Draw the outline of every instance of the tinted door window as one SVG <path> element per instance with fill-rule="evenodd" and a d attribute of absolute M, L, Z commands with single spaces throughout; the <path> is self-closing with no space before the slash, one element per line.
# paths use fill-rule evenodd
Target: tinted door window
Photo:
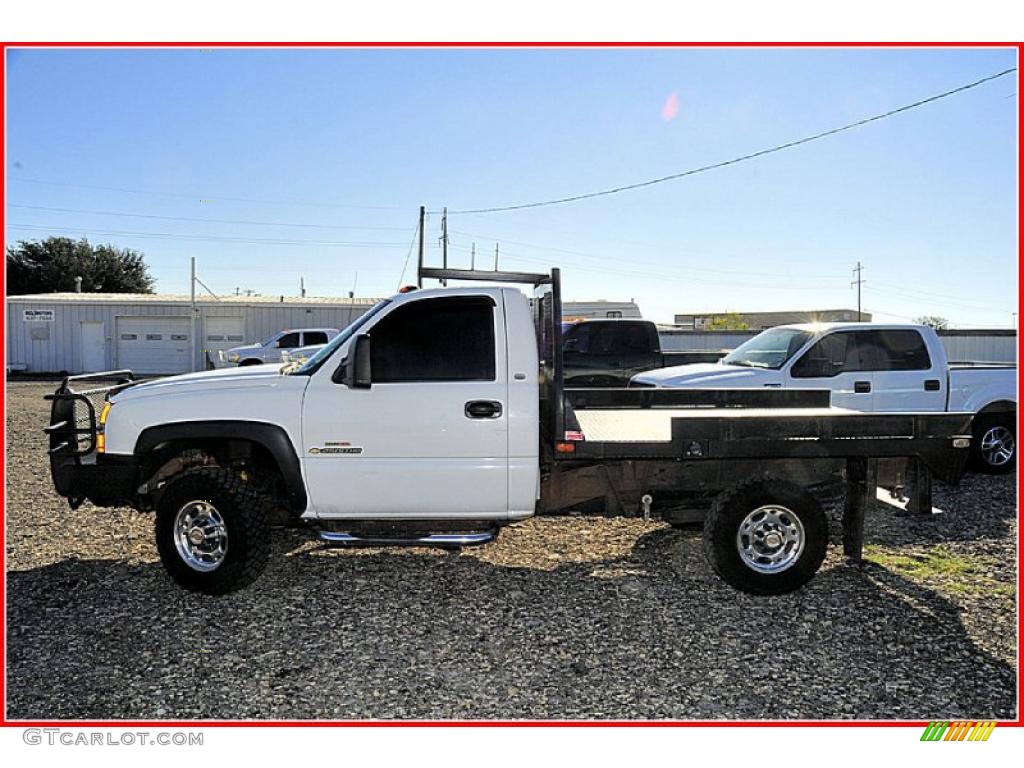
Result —
<path fill-rule="evenodd" d="M 920 333 L 914 330 L 894 329 L 858 332 L 858 344 L 864 346 L 866 352 L 870 352 L 872 370 L 927 370 L 931 368 L 931 361 L 923 339 Z"/>
<path fill-rule="evenodd" d="M 495 380 L 494 302 L 488 297 L 424 299 L 395 309 L 370 330 L 372 381 L 378 383 L 429 381 Z"/>
<path fill-rule="evenodd" d="M 278 340 L 277 347 L 286 349 L 300 347 L 299 338 L 299 332 L 292 332 L 284 335 Z"/>
<path fill-rule="evenodd" d="M 858 346 L 854 338 L 855 333 L 833 333 L 824 337 L 814 344 L 793 366 L 790 374 L 795 378 L 818 378 L 835 376 L 845 372 L 864 370 Z"/>
<path fill-rule="evenodd" d="M 570 352 L 589 353 L 590 347 L 590 332 L 593 325 L 581 324 L 576 325 L 563 325 L 563 348 L 565 352 Z"/>
<path fill-rule="evenodd" d="M 612 356 L 625 356 L 645 353 L 651 349 L 647 328 L 639 325 L 630 325 L 607 324 L 597 327 L 592 335 L 592 343 L 593 351 L 597 354 Z"/>
<path fill-rule="evenodd" d="M 320 331 L 310 331 L 304 333 L 304 345 L 313 345 L 326 344 L 328 340 L 326 332 Z"/>
<path fill-rule="evenodd" d="M 574 327 L 567 338 L 565 346 L 566 351 L 574 351 L 583 354 L 602 356 L 624 356 L 648 353 L 653 349 L 653 344 L 647 327 L 642 325 L 610 323 L 585 323 Z"/>

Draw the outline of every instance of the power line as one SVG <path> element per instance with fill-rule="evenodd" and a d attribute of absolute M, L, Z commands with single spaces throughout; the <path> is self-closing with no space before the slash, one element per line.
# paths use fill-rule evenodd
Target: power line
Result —
<path fill-rule="evenodd" d="M 883 315 L 916 322 L 917 318 L 907 316 L 888 312 L 865 308 L 864 312 L 874 315 Z"/>
<path fill-rule="evenodd" d="M 1001 310 L 993 309 L 992 304 L 988 302 L 983 303 L 979 302 L 959 301 L 900 290 L 893 290 L 886 288 L 880 288 L 876 286 L 873 290 L 887 296 L 898 297 L 904 301 L 912 300 L 922 304 L 928 302 L 939 305 L 942 311 L 949 307 L 961 310 L 977 313 L 987 310 L 993 314 L 1001 314 Z"/>
<path fill-rule="evenodd" d="M 203 193 L 170 192 L 154 190 L 53 181 L 13 176 L 8 176 L 6 180 L 34 184 L 72 188 L 89 189 L 131 194 L 141 194 L 189 199 L 194 201 L 202 199 L 214 199 L 218 201 L 276 205 L 297 206 L 323 208 L 337 208 L 371 210 L 405 210 L 394 206 L 372 206 L 317 203 L 298 201 L 259 199 L 218 195 L 207 192 Z"/>
<path fill-rule="evenodd" d="M 259 220 L 217 219 L 212 218 L 190 217 L 149 214 L 116 211 L 94 210 L 13 204 L 8 207 L 29 210 L 109 216 L 151 219 L 157 220 L 225 224 L 236 224 L 260 226 L 273 226 L 301 228 L 352 230 L 406 231 L 405 227 L 366 226 L 348 225 L 335 225 L 304 223 L 290 223 Z"/>
<path fill-rule="evenodd" d="M 552 246 L 542 245 L 488 235 L 476 234 L 463 231 L 449 230 L 453 234 L 458 234 L 475 239 L 498 241 L 537 250 L 548 251 L 578 256 L 585 258 L 609 261 L 624 262 L 622 257 L 595 254 Z M 687 264 L 686 272 L 705 272 L 719 274 L 743 276 L 756 276 L 777 277 L 780 272 L 760 272 L 748 270 L 729 270 L 704 267 L 693 267 Z M 844 275 L 802 273 L 788 276 L 788 279 L 816 279 L 837 280 L 844 279 Z M 661 268 L 666 267 L 663 263 L 635 259 L 631 257 L 629 263 L 651 266 Z"/>
<path fill-rule="evenodd" d="M 449 211 L 453 214 L 483 214 L 535 208 L 579 201 L 624 192 L 667 182 L 736 164 L 792 148 L 815 141 L 902 113 L 974 88 L 1017 71 L 1014 67 L 930 97 L 835 128 L 792 141 L 723 161 L 648 180 L 594 192 L 535 202 L 485 208 Z"/>
<path fill-rule="evenodd" d="M 671 282 L 686 285 L 692 285 L 696 284 L 735 287 L 735 282 L 697 278 L 689 274 L 678 275 L 663 271 L 647 271 L 612 269 L 594 266 L 564 265 L 563 270 L 573 270 L 602 275 L 617 275 Z M 759 285 L 781 291 L 808 291 L 821 292 L 821 286 L 794 286 L 788 282 L 784 284 L 772 284 L 761 281 Z M 502 249 L 502 256 L 503 260 L 550 266 L 550 261 L 515 254 Z M 472 250 L 464 246 L 449 246 L 454 250 L 469 254 Z"/>
<path fill-rule="evenodd" d="M 888 293 L 909 294 L 915 298 L 934 299 L 953 304 L 960 304 L 972 308 L 991 308 L 991 302 L 980 300 L 973 300 L 967 297 L 949 294 L 937 293 L 929 290 L 925 291 L 900 285 L 876 282 L 872 285 L 882 286 L 882 291 Z"/>
<path fill-rule="evenodd" d="M 124 231 L 51 226 L 12 223 L 7 225 L 11 229 L 17 230 L 53 232 L 60 231 L 69 232 L 73 235 L 83 234 L 128 236 L 155 239 L 222 242 L 253 244 L 285 245 L 290 246 L 296 245 L 326 247 L 370 247 L 401 248 L 405 247 L 405 242 L 304 240 L 294 239 L 248 238 L 198 235 L 177 233 Z"/>
<path fill-rule="evenodd" d="M 409 247 L 403 266 L 398 283 L 398 288 L 400 289 L 412 254 L 419 238 L 421 225 L 418 219 Z"/>

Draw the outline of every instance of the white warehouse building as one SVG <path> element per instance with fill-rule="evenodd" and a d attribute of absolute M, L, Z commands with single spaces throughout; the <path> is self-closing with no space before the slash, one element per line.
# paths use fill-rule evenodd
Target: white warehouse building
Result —
<path fill-rule="evenodd" d="M 380 299 L 370 298 L 259 296 L 196 297 L 195 342 L 193 338 L 190 296 L 144 294 L 52 293 L 7 296 L 6 339 L 6 370 L 30 373 L 79 373 L 128 368 L 141 374 L 171 374 L 206 369 L 208 360 L 216 360 L 219 351 L 246 344 L 265 341 L 282 330 L 304 328 L 345 328 Z M 562 313 L 567 317 L 640 317 L 639 310 L 634 302 L 565 302 Z"/>
<path fill-rule="evenodd" d="M 189 296 L 146 294 L 57 293 L 7 296 L 6 339 L 6 370 L 41 373 L 78 373 L 127 368 L 144 374 L 177 373 L 206 369 L 208 354 L 214 360 L 219 350 L 268 339 L 281 330 L 308 327 L 344 328 L 379 300 L 370 298 L 326 298 L 267 296 L 196 297 L 194 341 Z"/>

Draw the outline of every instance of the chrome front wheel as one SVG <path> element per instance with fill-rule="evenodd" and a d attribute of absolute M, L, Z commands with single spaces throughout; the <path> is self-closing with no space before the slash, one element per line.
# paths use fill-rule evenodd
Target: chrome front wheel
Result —
<path fill-rule="evenodd" d="M 228 541 L 228 532 L 223 516 L 210 502 L 202 500 L 192 500 L 185 503 L 177 512 L 174 525 L 174 543 L 179 555 L 186 565 L 199 572 L 209 572 L 218 568 L 222 563 L 227 553 Z"/>

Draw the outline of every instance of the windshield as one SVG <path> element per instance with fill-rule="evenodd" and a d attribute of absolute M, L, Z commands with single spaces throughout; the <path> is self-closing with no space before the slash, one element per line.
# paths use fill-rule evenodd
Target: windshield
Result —
<path fill-rule="evenodd" d="M 383 300 L 375 305 L 343 330 L 339 334 L 305 362 L 298 366 L 294 363 L 286 367 L 282 372 L 291 375 L 309 375 L 316 371 L 332 354 L 371 319 L 390 303 L 390 300 Z"/>
<path fill-rule="evenodd" d="M 789 328 L 774 328 L 761 333 L 746 342 L 722 359 L 721 363 L 741 366 L 772 369 L 779 369 L 811 339 L 811 332 Z"/>

